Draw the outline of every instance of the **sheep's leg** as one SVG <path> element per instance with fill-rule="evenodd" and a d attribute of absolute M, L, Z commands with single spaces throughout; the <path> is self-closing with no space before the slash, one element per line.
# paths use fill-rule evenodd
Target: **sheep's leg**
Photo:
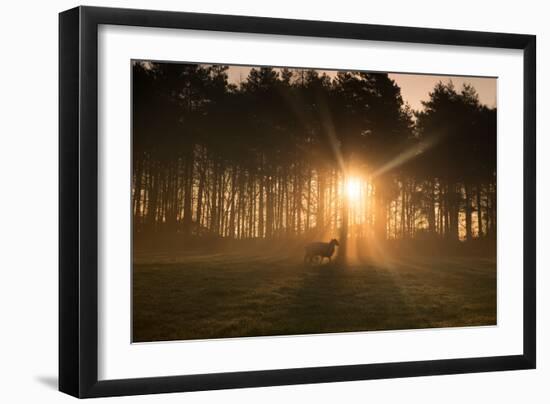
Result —
<path fill-rule="evenodd" d="M 305 263 L 311 265 L 313 257 L 311 255 L 307 255 L 306 258 L 305 262 L 307 262 Z"/>

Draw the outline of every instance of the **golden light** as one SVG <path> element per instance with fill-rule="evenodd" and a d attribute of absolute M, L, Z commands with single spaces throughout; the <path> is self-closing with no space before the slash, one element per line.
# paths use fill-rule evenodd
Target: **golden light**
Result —
<path fill-rule="evenodd" d="M 361 188 L 361 184 L 359 179 L 357 178 L 351 177 L 346 181 L 345 188 L 346 194 L 348 198 L 351 202 L 358 201 L 360 198 Z"/>

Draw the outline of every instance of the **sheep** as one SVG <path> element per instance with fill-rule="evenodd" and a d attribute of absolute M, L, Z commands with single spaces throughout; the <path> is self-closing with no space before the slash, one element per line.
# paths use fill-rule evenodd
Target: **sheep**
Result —
<path fill-rule="evenodd" d="M 304 263 L 312 263 L 315 257 L 320 257 L 320 263 L 322 263 L 324 258 L 328 258 L 330 262 L 336 246 L 340 246 L 338 240 L 332 239 L 329 243 L 319 242 L 312 242 L 305 246 L 305 250 Z"/>

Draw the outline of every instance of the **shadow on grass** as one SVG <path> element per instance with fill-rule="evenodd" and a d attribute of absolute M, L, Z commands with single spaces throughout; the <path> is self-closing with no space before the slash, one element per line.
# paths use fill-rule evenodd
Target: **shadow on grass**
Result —
<path fill-rule="evenodd" d="M 190 255 L 174 263 L 160 263 L 134 266 L 133 285 L 133 334 L 135 342 L 306 334 L 479 325 L 491 325 L 496 323 L 496 265 L 493 261 L 457 258 L 427 258 L 409 257 L 376 261 L 363 256 L 345 267 L 337 262 L 320 265 L 303 265 L 299 257 L 292 255 L 243 254 Z"/>
<path fill-rule="evenodd" d="M 344 265 L 336 263 L 310 267 L 300 288 L 296 290 L 292 301 L 289 305 L 286 318 L 288 322 L 283 331 L 290 334 L 330 333 L 335 332 L 368 331 L 397 328 L 409 328 L 414 325 L 413 310 L 408 304 L 394 278 L 388 271 L 373 266 L 366 262 Z"/>

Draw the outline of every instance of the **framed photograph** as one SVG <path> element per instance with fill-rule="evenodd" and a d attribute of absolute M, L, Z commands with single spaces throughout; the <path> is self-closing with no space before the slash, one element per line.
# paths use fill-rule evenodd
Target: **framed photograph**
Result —
<path fill-rule="evenodd" d="M 536 368 L 535 219 L 535 36 L 527 35 L 156 11 L 80 7 L 60 13 L 60 259 L 59 390 L 79 398 L 433 375 Z"/>

